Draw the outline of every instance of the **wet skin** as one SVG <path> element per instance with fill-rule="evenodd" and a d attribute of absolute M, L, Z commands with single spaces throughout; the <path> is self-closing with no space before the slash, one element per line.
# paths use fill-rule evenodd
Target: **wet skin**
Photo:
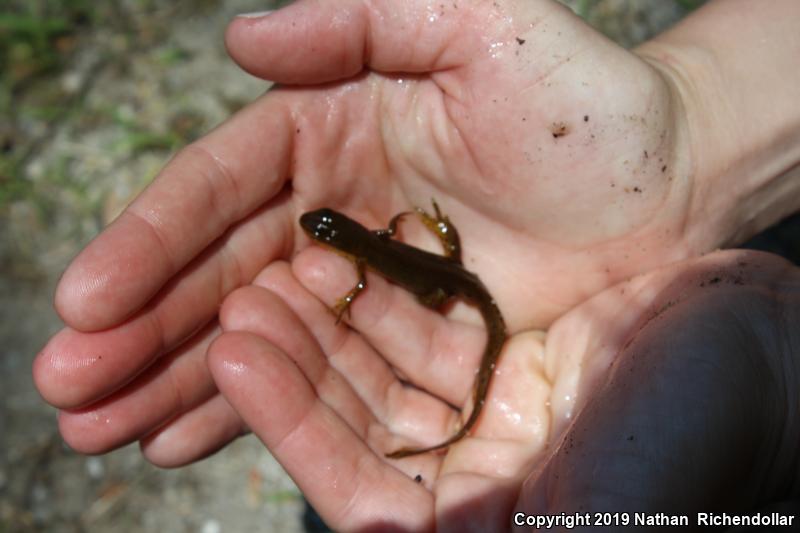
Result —
<path fill-rule="evenodd" d="M 463 426 L 451 437 L 437 445 L 421 448 L 406 447 L 387 454 L 389 458 L 400 458 L 445 448 L 466 436 L 477 421 L 484 405 L 496 364 L 507 335 L 506 328 L 502 315 L 494 300 L 478 277 L 463 267 L 458 233 L 447 217 L 442 215 L 434 201 L 435 218 L 417 207 L 416 211 L 423 223 L 438 236 L 444 246 L 445 256 L 439 255 L 416 248 L 391 238 L 396 232 L 397 224 L 406 213 L 401 213 L 392 218 L 387 229 L 369 230 L 357 222 L 329 208 L 324 208 L 302 214 L 299 224 L 311 238 L 351 260 L 357 269 L 359 280 L 352 290 L 342 297 L 333 308 L 338 322 L 360 292 L 366 288 L 365 270 L 369 268 L 415 295 L 422 304 L 436 309 L 451 297 L 462 297 L 476 304 L 483 318 L 487 331 L 487 340 L 473 389 L 473 410 Z"/>

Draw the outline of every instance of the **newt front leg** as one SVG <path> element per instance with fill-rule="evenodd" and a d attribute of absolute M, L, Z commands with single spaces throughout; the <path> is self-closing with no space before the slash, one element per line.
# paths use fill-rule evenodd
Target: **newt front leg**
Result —
<path fill-rule="evenodd" d="M 352 260 L 356 268 L 358 280 L 355 286 L 346 294 L 339 299 L 332 309 L 332 311 L 336 317 L 335 325 L 339 323 L 345 312 L 350 316 L 350 306 L 355 299 L 366 287 L 366 262 L 361 258 L 353 258 Z"/>

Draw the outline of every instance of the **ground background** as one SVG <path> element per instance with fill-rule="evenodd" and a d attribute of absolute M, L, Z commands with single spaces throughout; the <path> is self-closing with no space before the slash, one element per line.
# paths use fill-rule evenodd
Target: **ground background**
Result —
<path fill-rule="evenodd" d="M 0 323 L 0 532 L 22 531 L 97 532 L 106 531 L 291 532 L 318 529 L 297 488 L 254 437 L 243 438 L 215 456 L 191 467 L 168 471 L 156 469 L 142 459 L 135 444 L 101 457 L 83 457 L 68 450 L 57 433 L 54 411 L 42 402 L 31 384 L 30 367 L 34 354 L 61 325 L 50 304 L 55 283 L 72 256 L 121 211 L 129 200 L 149 182 L 174 151 L 201 135 L 265 90 L 268 85 L 239 71 L 226 56 L 221 40 L 225 25 L 235 14 L 272 8 L 277 2 L 249 0 L 121 0 L 110 2 L 55 0 L 0 0 Z M 565 3 L 620 43 L 630 47 L 674 22 L 701 2 L 686 0 L 584 0 Z M 762 247 L 797 255 L 800 245 L 797 219 L 758 239 Z"/>

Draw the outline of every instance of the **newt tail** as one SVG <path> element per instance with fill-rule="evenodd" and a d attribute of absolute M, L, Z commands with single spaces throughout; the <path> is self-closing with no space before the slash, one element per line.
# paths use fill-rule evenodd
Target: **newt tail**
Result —
<path fill-rule="evenodd" d="M 388 458 L 397 459 L 433 451 L 445 448 L 467 436 L 479 418 L 485 403 L 492 377 L 503 346 L 507 337 L 505 325 L 502 315 L 493 299 L 481 306 L 480 311 L 487 329 L 487 341 L 476 377 L 473 392 L 473 408 L 467 420 L 453 436 L 438 444 L 424 448 L 404 447 L 387 454 Z"/>

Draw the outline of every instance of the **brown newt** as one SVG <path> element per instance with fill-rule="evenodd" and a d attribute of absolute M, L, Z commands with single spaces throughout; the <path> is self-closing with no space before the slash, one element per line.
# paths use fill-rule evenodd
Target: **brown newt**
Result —
<path fill-rule="evenodd" d="M 365 270 L 369 268 L 415 295 L 422 304 L 435 309 L 452 297 L 462 297 L 476 303 L 487 328 L 487 339 L 473 389 L 473 409 L 468 419 L 453 436 L 438 444 L 422 448 L 405 447 L 385 455 L 390 458 L 402 458 L 447 447 L 465 437 L 477 421 L 484 405 L 496 364 L 507 335 L 504 319 L 494 300 L 478 277 L 464 268 L 461 259 L 460 240 L 456 229 L 434 202 L 435 218 L 417 207 L 416 211 L 423 223 L 438 236 L 444 246 L 445 256 L 431 253 L 390 238 L 396 233 L 398 221 L 408 212 L 400 213 L 392 218 L 387 229 L 369 230 L 359 223 L 332 209 L 324 208 L 305 213 L 300 218 L 300 225 L 312 239 L 330 247 L 353 262 L 360 278 L 354 288 L 339 300 L 333 310 L 338 322 L 354 300 L 366 287 Z"/>

